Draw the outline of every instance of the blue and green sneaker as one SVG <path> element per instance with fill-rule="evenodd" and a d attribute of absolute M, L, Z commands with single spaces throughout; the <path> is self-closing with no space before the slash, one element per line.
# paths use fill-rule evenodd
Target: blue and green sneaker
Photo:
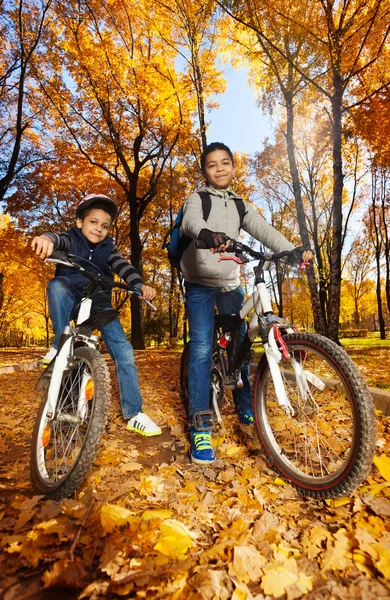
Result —
<path fill-rule="evenodd" d="M 248 410 L 247 412 L 238 414 L 238 416 L 240 423 L 247 425 L 254 423 L 254 416 L 252 410 Z"/>
<path fill-rule="evenodd" d="M 191 425 L 190 429 L 191 441 L 191 461 L 196 464 L 203 465 L 207 465 L 212 463 L 216 460 L 215 452 L 212 445 L 211 436 L 211 431 L 196 431 Z"/>

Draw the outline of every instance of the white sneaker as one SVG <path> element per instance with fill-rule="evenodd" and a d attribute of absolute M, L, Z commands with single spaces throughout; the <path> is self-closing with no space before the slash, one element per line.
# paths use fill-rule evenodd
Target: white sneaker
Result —
<path fill-rule="evenodd" d="M 162 432 L 161 428 L 154 423 L 145 413 L 140 412 L 128 421 L 127 430 L 136 432 L 144 436 L 150 437 L 160 435 Z"/>
<path fill-rule="evenodd" d="M 57 354 L 57 349 L 53 347 L 51 347 L 44 357 L 43 357 L 41 362 L 43 367 L 48 365 L 53 359 Z"/>

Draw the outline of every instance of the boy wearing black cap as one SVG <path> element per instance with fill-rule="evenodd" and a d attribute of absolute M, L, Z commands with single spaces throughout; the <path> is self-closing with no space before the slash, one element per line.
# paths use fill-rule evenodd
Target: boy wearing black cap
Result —
<path fill-rule="evenodd" d="M 81 201 L 76 211 L 76 226 L 63 233 L 58 234 L 50 232 L 35 237 L 31 242 L 31 246 L 37 255 L 43 259 L 50 257 L 54 250 L 61 250 L 82 258 L 94 266 L 109 280 L 113 280 L 113 273 L 117 274 L 130 286 L 141 291 L 144 298 L 152 300 L 156 293 L 154 289 L 145 285 L 134 267 L 126 261 L 118 251 L 111 237 L 108 236 L 109 229 L 117 214 L 117 206 L 110 198 L 102 194 L 90 194 Z M 118 318 L 102 328 L 101 333 L 108 350 L 116 366 L 123 418 L 128 420 L 127 429 L 149 437 L 161 434 L 161 430 L 142 410 L 142 399 L 139 387 L 133 349 L 127 339 L 120 322 Z M 57 265 L 55 277 L 49 282 L 48 289 L 49 310 L 55 336 L 52 347 L 42 361 L 48 363 L 56 355 L 59 339 L 63 329 L 69 322 L 72 311 L 81 299 L 84 287 L 88 281 L 83 275 L 63 265 Z M 93 298 L 93 310 L 98 311 L 111 308 L 110 295 L 101 290 Z"/>

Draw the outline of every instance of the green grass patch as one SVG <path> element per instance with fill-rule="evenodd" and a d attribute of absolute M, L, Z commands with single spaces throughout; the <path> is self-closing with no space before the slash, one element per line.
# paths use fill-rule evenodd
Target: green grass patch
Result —
<path fill-rule="evenodd" d="M 358 348 L 365 347 L 369 348 L 372 347 L 385 347 L 390 346 L 390 339 L 382 340 L 378 337 L 354 338 L 340 338 L 340 343 L 341 341 L 342 346 L 349 347 L 360 347 Z"/>

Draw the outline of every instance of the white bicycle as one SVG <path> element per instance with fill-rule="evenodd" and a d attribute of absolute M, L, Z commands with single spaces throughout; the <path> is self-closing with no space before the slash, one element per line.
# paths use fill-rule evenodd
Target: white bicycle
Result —
<path fill-rule="evenodd" d="M 47 261 L 66 265 L 78 271 L 91 281 L 86 286 L 74 319 L 75 325 L 70 324 L 64 328 L 56 356 L 44 371 L 35 388 L 44 392 L 33 431 L 30 467 L 32 483 L 37 492 L 52 498 L 59 498 L 68 496 L 81 485 L 88 473 L 98 451 L 100 443 L 105 431 L 111 395 L 110 375 L 106 362 L 100 352 L 100 338 L 92 333 L 118 317 L 118 310 L 109 309 L 91 315 L 92 299 L 97 289 L 110 290 L 114 288 L 124 289 L 128 294 L 135 294 L 155 310 L 154 306 L 137 292 L 123 283 L 106 281 L 102 275 L 89 273 L 80 263 L 83 259 L 57 251 Z"/>
<path fill-rule="evenodd" d="M 236 240 L 230 240 L 229 252 L 236 252 L 235 256 L 224 254 L 219 260 L 234 260 L 240 264 L 256 258 L 254 290 L 238 314 L 216 314 L 214 322 L 213 362 L 211 374 L 210 407 L 196 427 L 209 429 L 215 420 L 221 421 L 220 406 L 225 389 L 234 389 L 242 384 L 240 377 L 241 368 L 250 358 L 253 341 L 259 334 L 263 343 L 264 353 L 259 361 L 252 385 L 253 407 L 256 431 L 270 465 L 282 476 L 305 495 L 325 498 L 342 496 L 351 493 L 367 475 L 371 467 L 376 441 L 376 421 L 373 399 L 359 370 L 343 349 L 329 339 L 318 334 L 294 331 L 287 319 L 275 315 L 264 279 L 264 264 L 268 261 L 276 263 L 291 254 L 287 251 L 276 254 L 258 252 Z M 188 413 L 188 360 L 190 341 L 183 349 L 180 378 L 182 399 Z M 241 339 L 241 324 L 251 312 L 245 336 Z M 198 240 L 197 247 L 204 247 Z"/>

